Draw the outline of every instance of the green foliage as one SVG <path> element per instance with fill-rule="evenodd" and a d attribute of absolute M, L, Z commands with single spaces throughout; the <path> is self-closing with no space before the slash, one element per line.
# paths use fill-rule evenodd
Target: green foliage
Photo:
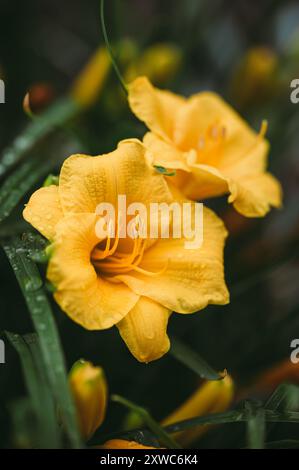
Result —
<path fill-rule="evenodd" d="M 43 362 L 42 367 L 47 377 L 51 392 L 59 409 L 62 422 L 64 427 L 71 447 L 80 447 L 81 441 L 77 425 L 76 413 L 69 389 L 64 359 L 57 328 L 55 323 L 50 305 L 43 288 L 43 284 L 37 268 L 35 264 L 28 256 L 20 239 L 16 237 L 8 241 L 3 242 L 3 247 L 17 279 L 21 289 L 39 339 L 39 345 Z M 14 344 L 20 348 L 21 340 Z M 30 390 L 32 395 L 33 392 L 37 398 L 37 391 Z M 13 337 L 10 337 L 11 342 Z"/>

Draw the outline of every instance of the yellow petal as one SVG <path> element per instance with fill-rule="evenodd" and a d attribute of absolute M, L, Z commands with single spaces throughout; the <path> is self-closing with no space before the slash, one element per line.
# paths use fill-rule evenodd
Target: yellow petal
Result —
<path fill-rule="evenodd" d="M 243 174 L 243 170 L 239 175 L 236 168 L 234 172 L 226 172 L 233 173 L 232 177 L 226 175 L 217 169 L 207 165 L 199 164 L 194 164 L 190 167 L 193 173 L 183 180 L 181 189 L 188 198 L 195 199 L 202 199 L 230 193 L 228 201 L 233 204 L 236 210 L 243 215 L 247 217 L 263 217 L 272 207 L 281 208 L 282 192 L 280 184 L 270 173 Z"/>
<path fill-rule="evenodd" d="M 55 184 L 47 187 L 42 187 L 33 193 L 23 212 L 23 217 L 28 222 L 48 239 L 52 240 L 55 234 L 55 228 L 57 224 L 61 219 L 63 215 L 58 192 L 58 188 Z"/>
<path fill-rule="evenodd" d="M 204 137 L 207 130 L 210 127 L 216 126 L 226 134 L 217 160 L 213 162 L 209 161 L 199 162 L 218 167 L 222 169 L 238 164 L 242 159 L 247 157 L 248 153 L 254 151 L 256 155 L 255 162 L 256 167 L 253 171 L 258 172 L 265 168 L 265 160 L 268 149 L 268 142 L 250 128 L 247 124 L 221 97 L 214 93 L 208 92 L 204 92 L 193 96 L 180 109 L 177 116 L 174 137 L 175 144 L 182 150 L 186 151 L 199 148 L 200 138 Z"/>
<path fill-rule="evenodd" d="M 126 195 L 128 205 L 132 202 L 148 203 L 148 201 L 168 201 L 171 197 L 165 179 L 148 165 L 145 154 L 146 150 L 143 144 L 137 140 L 132 139 L 120 142 L 116 150 L 108 154 L 95 157 L 76 155 L 69 157 L 64 163 L 61 171 L 59 189 L 62 206 L 65 212 L 94 212 L 99 203 L 112 203 L 116 208 L 118 195 Z"/>
<path fill-rule="evenodd" d="M 136 116 L 147 125 L 150 130 L 166 140 L 170 141 L 173 135 L 174 127 L 175 117 L 179 109 L 185 101 L 183 98 L 168 91 L 163 91 L 153 87 L 152 85 L 146 77 L 140 77 L 129 84 L 128 89 L 129 94 L 128 98 L 131 109 Z"/>
<path fill-rule="evenodd" d="M 113 440 L 106 441 L 104 445 L 100 446 L 99 447 L 99 448 L 106 449 L 156 449 L 153 447 L 145 446 L 141 444 L 134 441 L 130 441 L 121 439 L 111 439 Z"/>
<path fill-rule="evenodd" d="M 270 173 L 261 173 L 263 174 L 252 175 L 234 182 L 231 188 L 231 194 L 229 197 L 229 202 L 233 203 L 236 210 L 247 217 L 262 217 L 270 210 L 271 206 L 278 208 L 281 207 L 282 191 L 280 184 Z"/>
<path fill-rule="evenodd" d="M 182 190 L 187 198 L 189 198 L 197 200 L 201 200 L 206 198 L 213 197 L 225 194 L 228 192 L 228 184 L 227 180 L 224 175 L 222 175 L 218 169 L 208 165 L 200 164 L 190 164 L 190 169 L 192 172 L 183 182 Z"/>
<path fill-rule="evenodd" d="M 159 239 L 156 244 L 146 251 L 139 267 L 152 272 L 158 272 L 166 266 L 166 270 L 160 274 L 149 276 L 136 272 L 125 275 L 118 275 L 117 278 L 123 281 L 136 293 L 148 297 L 164 306 L 170 310 L 180 313 L 192 313 L 204 308 L 209 304 L 217 304 L 222 305 L 228 303 L 229 296 L 224 279 L 223 254 L 224 243 L 227 233 L 221 220 L 209 209 L 204 208 L 203 227 L 203 242 L 200 248 L 194 249 L 186 249 L 184 245 L 185 239 Z"/>
<path fill-rule="evenodd" d="M 148 150 L 149 154 L 151 157 L 151 163 L 154 165 L 162 166 L 166 168 L 173 169 L 177 169 L 184 170 L 188 172 L 191 171 L 185 161 L 183 154 L 171 143 L 167 142 L 159 137 L 153 133 L 149 132 L 145 134 L 143 140 L 144 144 Z"/>
<path fill-rule="evenodd" d="M 169 339 L 166 332 L 168 320 L 171 312 L 166 308 L 159 304 L 145 297 L 141 297 L 131 311 L 116 325 L 118 328 L 123 340 L 125 341 L 130 351 L 136 359 L 142 362 L 149 362 L 160 358 L 168 351 L 170 346 Z"/>
<path fill-rule="evenodd" d="M 97 218 L 95 214 L 75 214 L 64 217 L 56 227 L 56 235 L 53 247 L 53 253 L 50 259 L 47 276 L 57 289 L 54 296 L 61 308 L 75 321 L 87 329 L 95 330 L 109 328 L 122 319 L 133 307 L 139 297 L 123 284 L 113 284 L 98 276 L 90 260 L 91 251 L 99 241 L 95 233 L 95 225 Z"/>
<path fill-rule="evenodd" d="M 69 374 L 69 383 L 76 407 L 81 431 L 83 437 L 88 440 L 100 426 L 104 420 L 106 412 L 108 391 L 107 383 L 104 372 L 102 368 L 93 366 L 93 364 L 87 361 L 79 360 L 73 366 Z"/>

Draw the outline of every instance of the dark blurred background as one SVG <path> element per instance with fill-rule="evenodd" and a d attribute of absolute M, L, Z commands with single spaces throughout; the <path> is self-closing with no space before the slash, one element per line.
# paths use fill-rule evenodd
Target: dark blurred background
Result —
<path fill-rule="evenodd" d="M 205 89 L 213 89 L 226 98 L 258 131 L 261 120 L 265 118 L 269 123 L 268 137 L 271 143 L 270 170 L 281 180 L 284 190 L 284 208 L 260 220 L 243 218 L 225 203 L 225 199 L 209 203 L 224 219 L 230 231 L 226 252 L 226 276 L 231 295 L 231 304 L 225 307 L 210 307 L 194 315 L 187 316 L 172 315 L 169 332 L 178 336 L 199 353 L 218 370 L 227 369 L 241 389 L 248 386 L 269 369 L 290 357 L 290 340 L 299 338 L 298 259 L 299 219 L 299 163 L 298 156 L 299 134 L 299 105 L 290 103 L 290 81 L 299 77 L 299 1 L 208 0 L 165 1 L 157 0 L 109 0 L 106 9 L 106 21 L 110 39 L 116 50 L 122 70 L 144 72 L 139 62 L 150 47 L 167 43 L 175 50 L 174 59 L 160 76 L 154 70 L 152 80 L 158 85 L 186 95 Z M 73 80 L 93 52 L 102 42 L 99 14 L 99 1 L 65 0 L 26 0 L 0 0 L 0 75 L 6 86 L 6 103 L 0 106 L 0 145 L 1 151 L 20 133 L 28 121 L 22 106 L 23 99 L 29 88 L 35 92 L 35 105 L 39 112 L 68 91 Z M 185 399 L 198 384 L 197 376 L 168 356 L 150 365 L 138 364 L 128 351 L 115 329 L 99 332 L 88 332 L 71 322 L 53 303 L 68 366 L 81 357 L 104 366 L 112 392 L 121 394 L 148 408 L 157 419 L 163 417 Z M 113 148 L 120 138 L 143 136 L 144 128 L 129 112 L 117 80 L 112 70 L 103 92 L 92 108 L 78 118 L 67 131 L 73 137 L 73 149 L 97 155 Z M 13 273 L 2 251 L 0 257 L 0 328 L 21 333 L 33 331 L 29 315 Z M 6 344 L 6 365 L 0 365 L 1 447 L 12 446 L 8 405 L 26 393 L 17 354 Z M 227 447 L 235 445 L 240 440 L 238 424 L 230 426 L 230 433 L 223 427 L 209 433 L 200 444 L 206 447 Z M 125 411 L 112 404 L 101 432 L 111 432 L 118 428 Z M 283 426 L 278 438 L 292 437 L 299 432 L 290 426 Z M 21 203 L 10 219 L 16 224 L 21 217 Z M 39 157 L 43 166 L 43 153 Z"/>

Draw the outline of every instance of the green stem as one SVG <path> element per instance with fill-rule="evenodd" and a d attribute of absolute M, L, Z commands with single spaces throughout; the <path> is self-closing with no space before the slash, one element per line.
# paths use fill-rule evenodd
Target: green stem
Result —
<path fill-rule="evenodd" d="M 160 443 L 168 448 L 173 449 L 177 449 L 182 448 L 178 444 L 151 416 L 147 410 L 122 397 L 118 395 L 113 395 L 111 398 L 112 401 L 119 403 L 139 415 L 144 423 L 153 433 L 158 439 Z"/>
<path fill-rule="evenodd" d="M 126 95 L 128 94 L 127 86 L 126 85 L 122 75 L 117 64 L 115 57 L 110 44 L 107 32 L 105 23 L 104 6 L 104 0 L 101 0 L 100 16 L 101 20 L 101 25 L 104 39 L 110 58 L 113 67 L 120 83 Z"/>

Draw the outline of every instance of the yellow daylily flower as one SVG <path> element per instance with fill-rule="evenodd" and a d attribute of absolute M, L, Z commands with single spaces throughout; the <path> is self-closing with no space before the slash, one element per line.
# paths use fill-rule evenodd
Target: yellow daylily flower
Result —
<path fill-rule="evenodd" d="M 201 385 L 182 405 L 163 420 L 162 425 L 165 426 L 196 417 L 223 412 L 231 405 L 234 395 L 234 384 L 232 378 L 228 375 L 221 380 L 217 381 L 208 381 Z M 189 445 L 198 439 L 211 428 L 211 425 L 204 425 L 202 426 L 195 426 L 188 430 L 180 432 L 175 434 L 175 437 L 184 447 Z"/>
<path fill-rule="evenodd" d="M 202 92 L 187 99 L 169 92 L 155 89 L 146 77 L 139 77 L 128 86 L 130 107 L 135 115 L 146 124 L 150 131 L 144 138 L 144 142 L 152 157 L 154 164 L 176 170 L 177 175 L 170 180 L 179 187 L 186 197 L 197 200 L 229 193 L 228 201 L 233 204 L 236 210 L 247 217 L 263 217 L 272 207 L 280 207 L 282 198 L 280 183 L 266 170 L 269 145 L 265 138 L 266 125 L 264 122 L 259 133 L 254 132 L 237 113 L 216 94 L 209 92 Z"/>
<path fill-rule="evenodd" d="M 174 311 L 180 313 L 192 313 L 202 309 L 209 304 L 226 304 L 230 298 L 224 280 L 223 253 L 226 231 L 222 222 L 210 209 L 203 209 L 203 243 L 198 249 L 184 249 L 185 238 L 121 238 L 109 236 L 99 240 L 95 230 L 101 217 L 95 213 L 99 203 L 110 203 L 117 208 L 118 195 L 126 195 L 128 204 L 135 202 L 143 203 L 147 209 L 151 203 L 170 203 L 175 199 L 164 177 L 148 165 L 145 146 L 136 139 L 121 141 L 116 150 L 108 154 L 100 156 L 73 155 L 64 162 L 59 177 L 59 184 L 41 188 L 32 195 L 23 213 L 24 218 L 52 242 L 51 255 L 46 276 L 56 288 L 54 296 L 61 308 L 76 322 L 89 330 L 100 330 L 116 326 L 131 352 L 139 361 L 148 362 L 163 356 L 169 350 L 169 341 L 166 330 L 169 316 Z"/>
<path fill-rule="evenodd" d="M 90 362 L 79 360 L 73 366 L 69 374 L 69 382 L 71 391 L 73 396 L 77 411 L 78 419 L 82 435 L 85 440 L 88 440 L 101 425 L 105 417 L 107 404 L 108 388 L 104 372 L 102 368 L 93 366 Z"/>

